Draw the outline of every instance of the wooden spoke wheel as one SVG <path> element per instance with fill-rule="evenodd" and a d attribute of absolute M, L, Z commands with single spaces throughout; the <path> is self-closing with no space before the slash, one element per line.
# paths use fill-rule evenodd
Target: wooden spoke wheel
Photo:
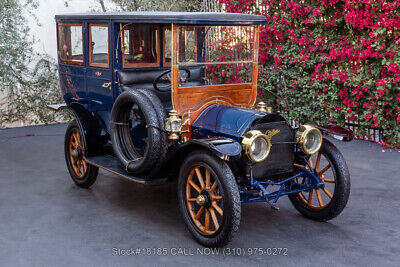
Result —
<path fill-rule="evenodd" d="M 303 203 L 307 206 L 312 209 L 323 209 L 331 202 L 335 188 L 335 181 L 336 177 L 331 164 L 327 158 L 325 153 L 323 155 L 321 150 L 315 154 L 310 156 L 308 160 L 308 164 L 305 168 L 312 171 L 324 182 L 325 186 L 321 189 L 316 189 L 306 192 L 299 192 L 298 196 Z M 301 182 L 306 178 L 300 178 Z"/>
<path fill-rule="evenodd" d="M 207 247 L 224 246 L 229 242 L 237 231 L 240 221 L 240 217 L 241 207 L 239 191 L 233 174 L 230 168 L 224 161 L 205 151 L 201 150 L 192 152 L 184 161 L 181 167 L 178 184 L 178 190 L 179 204 L 181 212 L 189 231 L 199 243 Z"/>
<path fill-rule="evenodd" d="M 186 197 L 187 209 L 188 209 L 192 219 L 195 224 L 201 232 L 208 235 L 213 234 L 219 229 L 222 220 L 223 212 L 223 197 L 220 193 L 220 189 L 217 180 L 212 176 L 209 168 L 204 166 L 199 165 L 193 167 L 189 173 L 186 183 Z"/>
<path fill-rule="evenodd" d="M 72 167 L 75 173 L 79 178 L 83 178 L 85 175 L 87 171 L 87 163 L 85 162 L 84 155 L 84 149 L 82 140 L 78 129 L 74 128 L 71 132 L 69 140 L 69 154 L 71 162 Z"/>
<path fill-rule="evenodd" d="M 294 165 L 297 167 L 313 171 L 324 183 L 324 188 L 310 190 L 297 193 L 289 196 L 290 200 L 297 210 L 307 217 L 317 220 L 329 220 L 339 215 L 347 203 L 350 191 L 350 175 L 345 161 L 342 155 L 336 147 L 330 142 L 324 139 L 323 144 L 319 152 L 318 152 L 306 159 L 308 164 L 305 162 L 299 162 Z M 308 178 L 301 177 L 295 180 L 299 183 L 306 183 Z"/>
<path fill-rule="evenodd" d="M 90 187 L 95 181 L 97 177 L 98 172 L 98 168 L 92 165 L 87 164 L 85 160 L 85 148 L 78 124 L 73 120 L 68 126 L 65 137 L 65 155 L 67 167 L 70 174 L 73 180 L 78 186 L 86 188 Z"/>

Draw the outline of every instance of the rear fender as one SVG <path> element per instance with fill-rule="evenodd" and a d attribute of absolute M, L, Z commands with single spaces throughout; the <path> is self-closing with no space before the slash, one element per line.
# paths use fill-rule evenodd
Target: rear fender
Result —
<path fill-rule="evenodd" d="M 56 105 L 49 105 L 48 108 L 52 110 L 57 111 L 68 109 L 73 115 L 79 126 L 85 149 L 86 156 L 92 156 L 98 154 L 99 152 L 106 142 L 107 139 L 102 135 L 101 137 L 102 129 L 98 121 L 90 110 L 82 104 L 77 102 L 73 102 L 68 105 L 64 104 Z"/>

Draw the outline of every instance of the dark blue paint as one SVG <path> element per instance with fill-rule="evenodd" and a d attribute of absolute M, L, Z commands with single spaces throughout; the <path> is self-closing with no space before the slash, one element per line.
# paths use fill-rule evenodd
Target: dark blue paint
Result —
<path fill-rule="evenodd" d="M 302 191 L 306 191 L 319 188 L 324 188 L 324 183 L 320 180 L 318 176 L 311 172 L 305 169 L 299 169 L 295 168 L 292 176 L 283 180 L 279 182 L 274 182 L 267 179 L 269 177 L 266 177 L 265 181 L 259 181 L 253 178 L 250 173 L 250 177 L 239 178 L 238 182 L 240 189 L 241 203 L 264 202 L 268 199 L 268 201 L 273 201 L 272 205 L 276 204 L 278 200 L 281 196 L 297 193 Z M 258 191 L 260 193 L 250 193 L 242 189 L 245 186 L 249 187 Z M 269 192 L 267 188 L 272 185 L 279 186 L 279 189 L 273 192 Z M 298 177 L 305 177 L 305 182 L 300 184 L 294 180 Z"/>
<path fill-rule="evenodd" d="M 200 139 L 192 139 L 185 143 L 182 147 L 193 144 L 201 145 L 207 147 L 212 150 L 220 154 L 222 154 L 231 157 L 235 157 L 240 156 L 242 149 L 240 143 L 234 140 L 226 138 L 220 137 L 214 137 L 216 138 Z"/>
<path fill-rule="evenodd" d="M 222 136 L 237 140 L 246 132 L 250 124 L 255 120 L 264 116 L 265 114 L 255 110 L 223 105 L 221 104 L 214 104 L 205 109 L 192 124 L 192 138 L 206 138 L 214 136 Z"/>

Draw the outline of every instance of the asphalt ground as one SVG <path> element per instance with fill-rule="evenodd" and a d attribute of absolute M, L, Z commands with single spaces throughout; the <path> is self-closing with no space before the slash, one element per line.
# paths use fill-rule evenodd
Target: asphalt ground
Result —
<path fill-rule="evenodd" d="M 351 194 L 347 207 L 340 216 L 326 223 L 315 222 L 301 216 L 292 206 L 286 196 L 279 200 L 280 211 L 275 211 L 262 203 L 242 205 L 241 225 L 238 233 L 227 249 L 213 252 L 198 245 L 190 236 L 179 213 L 175 183 L 152 186 L 139 185 L 100 170 L 97 182 L 89 189 L 77 188 L 70 178 L 65 165 L 63 150 L 63 141 L 66 124 L 18 128 L 0 130 L 0 266 L 127 266 L 174 266 L 185 264 L 196 266 L 259 266 L 263 265 L 298 266 L 344 266 L 400 266 L 400 153 L 396 151 L 383 153 L 379 145 L 357 140 L 350 143 L 335 142 L 346 158 L 352 177 Z M 265 252 L 262 256 L 259 247 Z"/>

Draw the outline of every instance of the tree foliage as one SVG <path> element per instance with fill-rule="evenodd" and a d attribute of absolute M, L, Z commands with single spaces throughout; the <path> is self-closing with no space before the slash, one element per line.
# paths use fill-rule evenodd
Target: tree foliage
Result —
<path fill-rule="evenodd" d="M 178 0 L 162 0 L 164 1 L 158 0 L 112 0 L 121 10 L 126 11 L 190 11 L 194 12 L 195 11 L 199 11 L 202 6 L 203 1 L 199 0 L 188 0 L 184 1 Z"/>
<path fill-rule="evenodd" d="M 29 33 L 29 26 L 26 19 L 23 14 L 34 16 L 32 12 L 38 5 L 37 0 L 0 0 L 0 15 L 2 19 L 0 23 L 0 91 L 4 96 L 3 100 L 0 104 L 0 126 L 17 121 L 22 121 L 28 123 L 45 123 L 53 121 L 61 116 L 49 112 L 46 108 L 46 104 L 61 102 L 61 98 L 58 87 L 57 69 L 54 60 L 45 55 L 39 54 L 34 52 L 32 46 L 34 39 Z"/>
<path fill-rule="evenodd" d="M 260 88 L 264 89 L 264 97 L 277 107 L 281 107 L 288 118 L 304 122 L 328 123 L 343 124 L 347 121 L 356 122 L 361 125 L 357 135 L 361 138 L 370 139 L 369 128 L 383 129 L 384 135 L 384 146 L 399 146 L 400 120 L 400 0 L 320 0 L 316 1 L 308 0 L 297 1 L 279 0 L 218 0 L 226 6 L 227 12 L 239 12 L 261 14 L 265 16 L 267 21 L 260 34 L 260 60 L 263 64 L 260 74 Z M 269 92 L 280 97 L 271 99 Z"/>

